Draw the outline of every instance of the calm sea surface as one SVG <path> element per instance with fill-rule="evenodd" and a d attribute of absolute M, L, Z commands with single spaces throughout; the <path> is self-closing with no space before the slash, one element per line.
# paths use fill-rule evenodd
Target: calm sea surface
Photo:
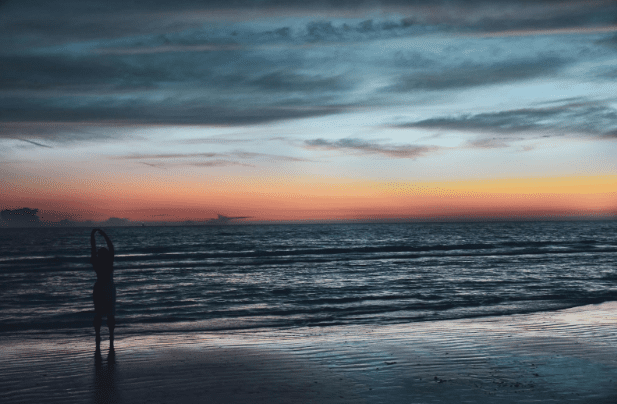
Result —
<path fill-rule="evenodd" d="M 550 310 L 617 299 L 617 221 L 591 221 L 587 222 L 545 222 L 283 225 L 117 228 L 105 229 L 116 247 L 115 276 L 117 291 L 118 332 L 125 334 L 160 331 L 221 330 L 357 324 L 373 325 Z M 56 229 L 0 229 L 0 336 L 13 336 L 28 333 L 90 333 L 93 314 L 92 289 L 96 276 L 89 262 L 89 228 L 60 228 Z"/>

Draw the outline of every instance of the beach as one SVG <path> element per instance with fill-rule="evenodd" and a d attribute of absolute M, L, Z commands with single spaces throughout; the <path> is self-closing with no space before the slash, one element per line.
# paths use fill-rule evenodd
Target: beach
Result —
<path fill-rule="evenodd" d="M 159 402 L 182 403 L 449 403 L 531 403 L 536 402 L 617 403 L 617 301 L 556 311 L 465 319 L 370 326 L 313 327 L 240 331 L 143 334 L 124 337 L 119 326 L 113 353 L 109 351 L 105 332 L 100 354 L 95 354 L 93 334 L 50 338 L 43 335 L 15 338 L 5 335 L 0 342 L 0 401 L 8 403 L 46 402 L 51 403 L 138 403 Z"/>

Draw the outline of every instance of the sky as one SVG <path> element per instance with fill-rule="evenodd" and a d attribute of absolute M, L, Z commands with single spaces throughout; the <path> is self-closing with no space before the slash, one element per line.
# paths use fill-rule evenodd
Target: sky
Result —
<path fill-rule="evenodd" d="M 250 217 L 254 221 L 371 220 L 430 220 L 617 217 L 617 3 L 613 1 L 426 1 L 201 1 L 9 1 L 0 2 L 0 209 L 37 209 L 42 220 L 103 220 L 113 217 L 146 222 L 212 219 L 218 215 Z"/>

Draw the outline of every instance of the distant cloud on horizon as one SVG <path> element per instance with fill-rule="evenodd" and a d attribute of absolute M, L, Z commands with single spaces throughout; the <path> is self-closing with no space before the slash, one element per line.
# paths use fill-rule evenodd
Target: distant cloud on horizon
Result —
<path fill-rule="evenodd" d="M 22 208 L 18 209 L 5 209 L 0 212 L 0 224 L 9 227 L 31 227 L 40 225 L 41 221 L 38 215 L 38 209 Z"/>

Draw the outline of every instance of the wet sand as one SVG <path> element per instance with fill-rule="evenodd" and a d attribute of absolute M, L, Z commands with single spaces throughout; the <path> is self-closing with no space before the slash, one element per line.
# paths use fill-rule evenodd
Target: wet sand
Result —
<path fill-rule="evenodd" d="M 104 339 L 101 354 L 94 354 L 94 337 L 33 338 L 19 339 L 5 337 L 0 340 L 0 403 L 156 403 L 452 403 L 617 403 L 617 301 L 599 305 L 533 314 L 393 325 L 378 327 L 355 326 L 259 331 L 122 336 L 122 327 L 118 328 L 115 350 L 111 354 Z"/>

